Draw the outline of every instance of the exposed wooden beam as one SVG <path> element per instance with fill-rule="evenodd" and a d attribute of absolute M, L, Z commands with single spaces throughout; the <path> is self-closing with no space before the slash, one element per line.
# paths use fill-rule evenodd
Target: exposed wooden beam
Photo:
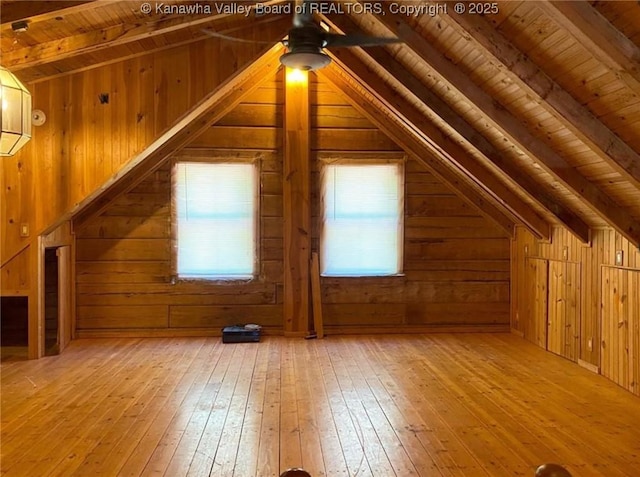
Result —
<path fill-rule="evenodd" d="M 72 216 L 75 226 L 80 226 L 88 220 L 102 212 L 114 199 L 132 188 L 160 166 L 173 154 L 178 151 L 207 129 L 240 103 L 245 97 L 253 91 L 266 79 L 270 78 L 280 66 L 279 57 L 283 51 L 282 45 L 276 45 L 254 61 L 247 64 L 202 100 L 183 116 L 170 128 L 146 148 L 134 157 L 99 188 L 75 206 L 56 223 L 60 223 Z"/>
<path fill-rule="evenodd" d="M 586 243 L 589 241 L 589 226 L 574 213 L 545 192 L 531 177 L 525 174 L 512 162 L 505 160 L 502 153 L 444 101 L 427 87 L 383 48 L 367 48 L 362 51 L 372 59 L 398 82 L 414 95 L 419 101 L 435 115 L 439 117 L 466 140 L 473 147 L 520 188 L 526 192 L 530 198 L 543 207 L 582 241 Z M 342 32 L 356 30 L 355 24 L 345 15 L 333 15 L 325 20 L 335 29 Z M 444 140 L 457 146 L 456 142 L 448 136 L 444 136 Z M 543 236 L 542 231 L 549 227 L 542 225 L 538 234 Z M 508 195 L 502 197 L 504 202 L 508 202 Z M 335 51 L 338 56 L 343 55 L 342 51 Z M 524 224 L 528 221 L 520 217 Z M 473 161 L 471 157 L 466 162 Z M 432 137 L 439 137 L 435 133 Z"/>
<path fill-rule="evenodd" d="M 473 157 L 455 140 L 451 136 L 434 125 L 419 111 L 383 81 L 375 79 L 375 72 L 371 71 L 353 52 L 346 49 L 336 49 L 332 54 L 355 76 L 364 80 L 370 89 L 398 112 L 410 123 L 411 127 L 420 132 L 424 140 L 437 155 L 451 162 L 475 184 L 496 200 L 498 206 L 506 208 L 536 236 L 548 240 L 551 232 L 549 223 L 537 214 L 535 210 L 511 190 Z"/>
<path fill-rule="evenodd" d="M 479 47 L 521 87 L 546 109 L 560 119 L 562 123 L 627 180 L 640 189 L 640 155 L 595 117 L 588 109 L 575 99 L 541 69 L 528 57 L 513 45 L 499 32 L 493 29 L 489 22 L 477 15 L 459 15 L 452 10 L 444 17 L 451 26 L 466 38 L 473 42 L 475 47 Z"/>
<path fill-rule="evenodd" d="M 64 0 L 52 1 L 19 0 L 10 2 L 2 2 L 0 13 L 1 30 L 10 29 L 13 22 L 20 20 L 28 20 L 33 23 L 71 14 L 94 8 L 96 7 L 91 4 L 98 0 L 86 0 L 68 1 Z"/>
<path fill-rule="evenodd" d="M 374 79 L 375 75 L 369 75 L 364 78 L 358 77 L 352 72 L 348 72 L 344 65 L 339 66 L 335 60 L 329 66 L 318 71 L 320 75 L 332 84 L 335 88 L 350 104 L 399 145 L 415 160 L 429 169 L 432 173 L 459 193 L 461 198 L 467 202 L 482 215 L 486 217 L 512 236 L 515 228 L 515 223 L 502 207 L 497 206 L 489 199 L 485 198 L 477 186 L 472 186 L 469 181 L 460 170 L 453 170 L 439 154 L 432 149 L 418 131 L 410 125 L 398 111 L 385 101 L 370 92 L 366 93 L 361 88 L 354 85 L 354 79 L 371 90 L 369 83 Z"/>
<path fill-rule="evenodd" d="M 179 31 L 188 28 L 198 28 L 198 32 L 193 35 L 195 39 L 205 38 L 206 34 L 202 30 L 208 28 L 214 31 L 220 30 L 228 32 L 250 25 L 255 27 L 255 19 L 242 14 L 231 15 L 227 13 L 214 13 L 218 11 L 212 6 L 213 14 L 203 14 L 160 16 L 150 21 L 142 23 L 121 24 L 98 30 L 94 30 L 76 35 L 3 52 L 3 65 L 15 72 L 28 68 L 45 64 L 88 53 L 95 53 L 110 48 Z M 270 21 L 276 20 L 279 16 L 271 15 L 267 17 Z"/>
<path fill-rule="evenodd" d="M 283 188 L 284 234 L 284 268 L 283 277 L 284 299 L 284 329 L 285 335 L 307 334 L 309 330 L 310 281 L 311 234 L 310 149 L 310 123 L 308 73 L 286 69 L 285 76 L 284 143 Z"/>
<path fill-rule="evenodd" d="M 72 69 L 68 66 L 67 60 L 58 60 L 43 66 L 29 67 L 15 73 L 24 83 L 35 83 L 45 81 L 75 73 L 81 72 L 150 54 L 186 45 L 209 38 L 202 30 L 195 35 L 185 40 L 174 41 L 155 48 L 130 53 L 129 49 L 121 50 L 127 52 L 122 56 L 118 55 L 114 58 L 102 59 L 97 62 L 92 53 L 84 53 L 74 58 Z M 248 31 L 253 36 L 256 31 L 266 32 L 260 38 L 265 41 L 270 37 L 274 43 L 281 40 L 290 26 L 291 20 L 289 16 L 268 15 L 258 20 L 245 20 L 238 18 L 231 22 L 231 18 L 219 20 L 229 27 L 222 27 L 218 32 L 223 34 L 236 36 L 243 39 Z M 42 73 L 42 67 L 56 72 L 52 74 Z M 85 65 L 78 69 L 77 64 Z"/>
<path fill-rule="evenodd" d="M 377 20 L 404 41 L 406 45 L 431 67 L 433 73 L 456 89 L 473 105 L 479 110 L 512 142 L 525 152 L 566 187 L 582 202 L 588 206 L 615 229 L 636 245 L 640 245 L 640 223 L 613 201 L 601 190 L 583 176 L 548 145 L 536 137 L 512 114 L 496 102 L 493 98 L 474 83 L 453 63 L 407 24 L 401 16 L 386 11 L 384 15 L 375 16 Z"/>
<path fill-rule="evenodd" d="M 640 91 L 640 48 L 622 33 L 594 8 L 588 2 L 580 1 L 542 1 L 535 5 L 540 8 L 554 21 L 568 32 L 600 61 L 612 69 L 635 91 Z"/>
<path fill-rule="evenodd" d="M 381 66 L 406 88 L 421 101 L 423 105 L 444 121 L 450 127 L 459 134 L 488 161 L 512 181 L 518 188 L 527 193 L 528 197 L 537 203 L 564 225 L 578 238 L 586 244 L 590 239 L 589 226 L 577 215 L 550 195 L 530 176 L 524 173 L 512 162 L 506 159 L 500 151 L 468 122 L 451 108 L 448 104 L 407 71 L 402 65 L 389 54 L 380 49 L 376 50 L 368 49 L 367 53 Z"/>

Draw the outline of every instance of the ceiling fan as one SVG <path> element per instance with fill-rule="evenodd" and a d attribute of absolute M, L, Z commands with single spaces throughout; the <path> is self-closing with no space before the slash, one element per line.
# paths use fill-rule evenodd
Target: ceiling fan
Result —
<path fill-rule="evenodd" d="M 322 12 L 320 6 L 324 0 L 303 0 L 296 2 L 293 19 L 293 27 L 289 30 L 287 39 L 282 42 L 289 50 L 280 57 L 281 64 L 291 68 L 309 71 L 319 69 L 326 66 L 331 62 L 331 58 L 322 50 L 326 48 L 347 47 L 369 47 L 401 42 L 398 38 L 370 36 L 358 33 L 342 35 L 326 31 L 313 21 L 313 11 Z M 210 35 L 236 41 L 253 42 L 252 40 L 247 40 L 231 37 L 207 30 L 204 31 Z"/>

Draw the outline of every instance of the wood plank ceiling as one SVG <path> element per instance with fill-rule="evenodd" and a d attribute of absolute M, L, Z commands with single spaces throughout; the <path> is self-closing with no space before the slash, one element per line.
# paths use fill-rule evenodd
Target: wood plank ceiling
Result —
<path fill-rule="evenodd" d="M 478 3 L 465 3 L 466 13 L 456 14 L 452 1 L 433 4 L 417 16 L 400 9 L 425 4 L 406 0 L 393 3 L 337 0 L 318 17 L 336 31 L 398 36 L 404 43 L 380 48 L 334 50 L 334 64 L 318 73 L 340 88 L 353 104 L 392 138 L 506 230 L 521 223 L 539 237 L 548 239 L 550 225 L 563 225 L 584 242 L 588 242 L 590 228 L 610 225 L 638 247 L 640 237 L 640 4 L 635 1 L 607 2 L 550 2 L 512 1 L 487 4 L 487 14 L 472 14 Z M 230 6 L 253 5 L 257 2 L 151 2 L 151 13 L 140 12 L 143 2 L 110 0 L 43 2 L 8 0 L 1 3 L 1 62 L 26 82 L 41 81 L 206 38 L 208 30 L 250 40 L 265 40 L 265 31 L 287 30 L 291 15 L 272 14 L 260 16 L 229 11 Z M 168 14 L 162 8 L 210 5 L 211 13 L 199 10 L 182 15 Z M 27 19 L 29 31 L 14 33 L 11 23 Z M 378 13 L 364 13 L 366 3 Z M 270 0 L 268 4 L 284 4 L 283 0 Z"/>

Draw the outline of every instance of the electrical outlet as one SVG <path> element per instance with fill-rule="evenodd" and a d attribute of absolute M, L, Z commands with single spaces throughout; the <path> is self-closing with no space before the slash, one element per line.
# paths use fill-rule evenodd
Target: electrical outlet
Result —
<path fill-rule="evenodd" d="M 563 247 L 563 250 L 562 254 L 563 260 L 568 260 L 569 254 L 569 250 L 567 246 Z"/>
<path fill-rule="evenodd" d="M 592 338 L 589 338 L 588 341 L 588 350 L 591 351 L 593 350 L 593 342 Z"/>
<path fill-rule="evenodd" d="M 20 236 L 23 237 L 28 237 L 29 235 L 29 224 L 27 223 L 22 223 L 20 226 Z"/>
<path fill-rule="evenodd" d="M 615 265 L 618 266 L 623 266 L 623 257 L 624 255 L 622 250 L 617 250 L 615 254 Z"/>

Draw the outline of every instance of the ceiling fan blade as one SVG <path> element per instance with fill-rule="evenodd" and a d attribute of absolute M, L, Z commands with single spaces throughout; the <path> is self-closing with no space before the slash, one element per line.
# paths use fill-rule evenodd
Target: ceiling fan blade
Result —
<path fill-rule="evenodd" d="M 201 31 L 206 34 L 212 37 L 219 38 L 230 41 L 246 43 L 272 44 L 277 42 L 273 41 L 252 40 L 234 37 L 210 30 L 202 29 Z"/>
<path fill-rule="evenodd" d="M 324 47 L 353 47 L 358 46 L 362 47 L 377 46 L 401 42 L 404 41 L 398 38 L 384 37 L 375 37 L 362 34 L 355 34 L 341 35 L 330 33 L 325 33 L 324 38 L 326 43 Z"/>
<path fill-rule="evenodd" d="M 293 23 L 294 27 L 301 27 L 311 25 L 313 24 L 312 4 L 316 0 L 296 0 L 294 3 L 294 12 Z"/>

